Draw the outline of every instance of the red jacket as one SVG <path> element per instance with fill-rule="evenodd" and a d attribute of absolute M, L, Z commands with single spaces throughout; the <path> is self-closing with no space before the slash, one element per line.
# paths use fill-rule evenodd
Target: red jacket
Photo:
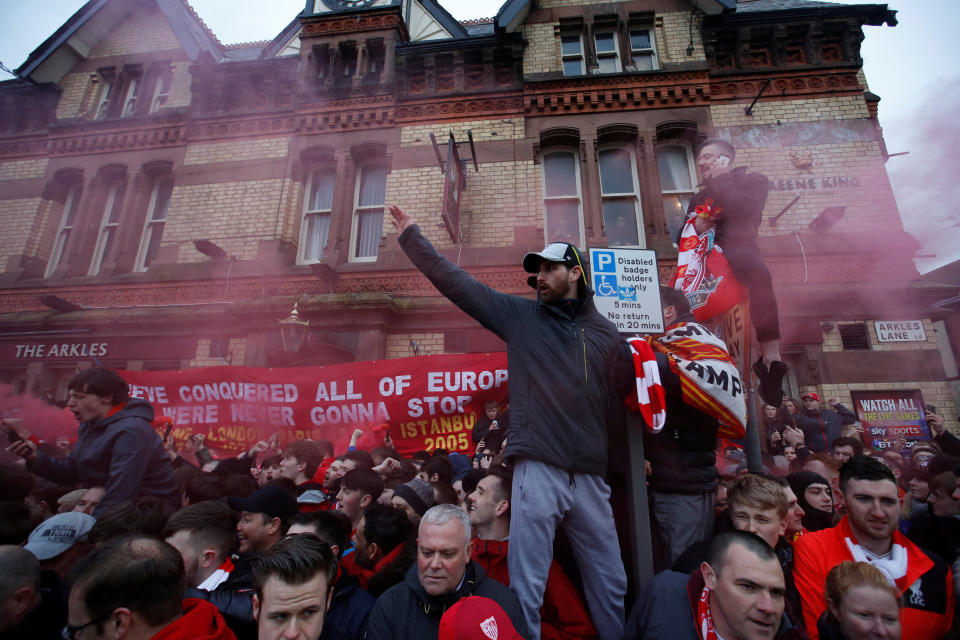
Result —
<path fill-rule="evenodd" d="M 898 531 L 893 533 L 893 543 L 904 547 L 907 552 L 907 573 L 895 583 L 903 597 L 900 618 L 902 630 L 902 640 L 932 640 L 943 637 L 949 630 L 953 620 L 954 608 L 953 578 L 950 568 L 942 562 L 933 560 Z M 805 533 L 794 544 L 794 580 L 800 595 L 807 630 L 813 640 L 818 639 L 817 622 L 827 606 L 824 590 L 827 574 L 835 565 L 853 558 L 845 542 L 846 537 L 856 542 L 846 515 L 838 525 L 828 529 Z"/>
<path fill-rule="evenodd" d="M 571 640 L 585 638 L 596 639 L 597 635 L 585 606 L 577 590 L 557 562 L 553 561 L 550 567 L 541 610 L 541 640 Z M 508 541 L 486 540 L 474 538 L 472 542 L 472 559 L 484 568 L 488 576 L 509 587 L 510 583 L 507 560 L 508 548 Z"/>
<path fill-rule="evenodd" d="M 183 615 L 153 636 L 151 640 L 236 640 L 236 636 L 226 624 L 225 620 L 214 605 L 204 600 L 190 598 L 183 601 L 182 606 Z"/>

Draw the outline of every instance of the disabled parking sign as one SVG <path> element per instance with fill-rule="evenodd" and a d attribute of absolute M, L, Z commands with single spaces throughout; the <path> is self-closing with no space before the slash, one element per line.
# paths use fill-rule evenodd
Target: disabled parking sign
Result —
<path fill-rule="evenodd" d="M 635 249 L 590 249 L 592 283 L 595 294 L 594 301 L 598 311 L 614 323 L 621 333 L 636 334 L 660 333 L 664 331 L 656 255 L 654 251 Z"/>

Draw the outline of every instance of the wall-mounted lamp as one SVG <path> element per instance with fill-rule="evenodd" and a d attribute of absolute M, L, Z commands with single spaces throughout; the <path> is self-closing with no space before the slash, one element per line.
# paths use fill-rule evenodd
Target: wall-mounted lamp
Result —
<path fill-rule="evenodd" d="M 826 208 L 815 218 L 811 222 L 809 226 L 811 230 L 818 233 L 826 231 L 835 225 L 839 220 L 843 218 L 845 212 L 846 206 L 832 206 Z"/>
<path fill-rule="evenodd" d="M 299 318 L 298 302 L 295 302 L 293 309 L 288 317 L 279 321 L 283 351 L 288 352 L 299 352 L 308 335 L 310 321 Z"/>
<path fill-rule="evenodd" d="M 226 257 L 226 252 L 219 246 L 213 242 L 208 240 L 192 240 L 193 243 L 197 251 L 205 255 L 214 259 L 221 259 Z"/>
<path fill-rule="evenodd" d="M 829 333 L 833 331 L 836 327 L 836 323 L 832 321 L 822 321 L 820 324 L 821 330 L 825 333 Z"/>

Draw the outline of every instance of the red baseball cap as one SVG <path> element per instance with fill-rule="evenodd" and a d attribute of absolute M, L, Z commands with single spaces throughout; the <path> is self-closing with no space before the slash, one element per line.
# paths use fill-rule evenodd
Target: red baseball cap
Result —
<path fill-rule="evenodd" d="M 438 640 L 523 640 L 513 625 L 509 617 L 498 603 L 491 599 L 479 596 L 470 596 L 460 600 L 444 613 L 440 621 Z"/>
<path fill-rule="evenodd" d="M 807 392 L 801 395 L 801 400 L 809 397 L 817 401 L 821 400 L 820 399 L 817 393 L 813 392 Z"/>

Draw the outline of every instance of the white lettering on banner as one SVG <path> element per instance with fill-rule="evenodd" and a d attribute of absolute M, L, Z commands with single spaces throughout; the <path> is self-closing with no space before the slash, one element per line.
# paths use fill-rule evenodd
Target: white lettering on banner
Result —
<path fill-rule="evenodd" d="M 163 415 L 170 417 L 176 425 L 210 424 L 215 424 L 219 422 L 218 405 L 214 404 L 203 405 L 164 407 L 162 410 Z"/>
<path fill-rule="evenodd" d="M 106 356 L 108 352 L 108 343 L 68 343 L 47 345 L 43 344 L 16 344 L 16 358 L 42 358 L 65 357 L 85 358 Z"/>
<path fill-rule="evenodd" d="M 468 391 L 488 390 L 495 387 L 499 388 L 507 379 L 507 370 L 489 371 L 485 370 L 480 372 L 468 371 L 458 371 L 428 372 L 427 377 L 428 392 L 434 393 Z"/>
<path fill-rule="evenodd" d="M 433 416 L 437 414 L 437 408 L 443 415 L 451 415 L 457 413 L 463 413 L 465 410 L 464 406 L 471 401 L 472 396 L 455 396 L 457 397 L 445 396 L 441 397 L 435 396 L 429 396 L 421 398 L 412 398 L 408 400 L 408 415 L 411 417 L 420 417 L 424 415 L 424 404 L 427 404 L 427 415 Z"/>
<path fill-rule="evenodd" d="M 207 402 L 225 400 L 241 400 L 251 402 L 284 402 L 289 403 L 296 402 L 300 396 L 296 385 L 287 383 L 262 384 L 233 382 L 213 382 L 179 387 L 178 393 L 182 402 Z"/>
<path fill-rule="evenodd" d="M 310 414 L 311 420 L 315 426 L 344 424 L 367 424 L 389 422 L 390 418 L 384 402 L 368 403 L 344 405 L 335 405 L 327 407 L 312 407 Z"/>
<path fill-rule="evenodd" d="M 874 322 L 879 342 L 924 342 L 927 340 L 922 321 L 918 320 L 911 321 L 876 321 Z"/>
<path fill-rule="evenodd" d="M 318 385 L 316 397 L 315 401 L 319 402 L 324 401 L 333 401 L 358 400 L 362 399 L 362 395 L 354 392 L 354 380 L 345 380 L 345 393 L 338 393 L 338 385 L 337 381 L 331 381 L 328 383 L 320 382 Z M 327 385 L 329 384 L 329 393 Z"/>
<path fill-rule="evenodd" d="M 129 396 L 134 397 L 147 399 L 152 404 L 168 404 L 169 402 L 167 395 L 166 388 L 162 386 L 154 387 L 149 386 L 129 385 Z"/>
<path fill-rule="evenodd" d="M 404 390 L 411 386 L 411 375 L 399 375 L 394 378 L 389 376 L 381 379 L 378 386 L 380 395 L 386 397 L 394 395 L 400 396 L 404 394 Z"/>

